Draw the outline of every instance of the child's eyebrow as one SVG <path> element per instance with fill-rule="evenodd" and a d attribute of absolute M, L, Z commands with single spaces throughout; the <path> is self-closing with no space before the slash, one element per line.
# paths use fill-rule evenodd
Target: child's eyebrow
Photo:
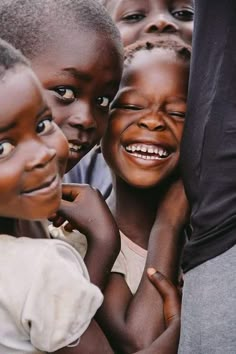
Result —
<path fill-rule="evenodd" d="M 92 76 L 88 74 L 81 71 L 79 71 L 76 69 L 72 67 L 68 67 L 70 68 L 64 68 L 63 71 L 70 74 L 71 77 L 72 75 L 72 77 L 77 79 L 78 80 L 82 80 L 88 82 L 92 80 Z"/>
<path fill-rule="evenodd" d="M 36 118 L 38 118 L 43 115 L 46 111 L 49 111 L 50 113 L 50 111 L 48 106 L 45 106 L 37 113 Z"/>
<path fill-rule="evenodd" d="M 0 127 L 0 133 L 5 133 L 10 130 L 14 128 L 15 126 L 16 128 L 16 122 L 13 122 L 5 126 Z"/>
<path fill-rule="evenodd" d="M 119 4 L 119 7 L 126 5 L 128 5 L 125 7 L 129 7 L 133 5 L 139 5 L 137 4 L 141 3 L 143 4 L 143 0 L 142 1 L 138 0 L 128 0 L 130 1 L 125 0 L 121 0 Z"/>

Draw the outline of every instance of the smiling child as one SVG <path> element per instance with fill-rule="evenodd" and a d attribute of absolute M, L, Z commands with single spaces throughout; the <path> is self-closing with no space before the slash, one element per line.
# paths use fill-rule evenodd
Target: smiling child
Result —
<path fill-rule="evenodd" d="M 171 212 L 163 213 L 163 197 L 167 190 L 171 193 L 170 185 L 178 178 L 178 168 L 181 139 L 184 125 L 186 106 L 190 57 L 190 48 L 180 41 L 161 41 L 149 42 L 143 41 L 126 48 L 124 70 L 119 90 L 111 106 L 108 128 L 102 141 L 102 148 L 105 159 L 110 167 L 113 175 L 113 190 L 108 200 L 109 205 L 115 218 L 121 234 L 121 251 L 113 268 L 105 294 L 102 323 L 103 327 L 115 349 L 124 353 L 128 353 L 144 348 L 154 340 L 163 330 L 163 322 L 162 303 L 156 298 L 150 285 L 143 274 L 145 267 L 150 261 L 154 262 L 158 270 L 161 266 L 164 274 L 176 273 L 178 269 L 177 262 L 178 245 L 181 239 L 180 232 L 173 243 L 171 257 L 166 257 L 166 250 L 169 246 L 170 233 L 166 232 L 165 239 L 162 244 L 155 229 L 157 223 L 163 223 L 166 230 L 173 225 L 181 230 L 184 224 L 185 218 L 183 210 L 172 212 L 179 215 L 173 224 Z M 166 219 L 160 218 L 161 213 L 166 215 Z M 174 192 L 172 203 L 176 203 Z"/>
<path fill-rule="evenodd" d="M 90 283 L 88 273 L 82 259 L 72 247 L 62 241 L 38 240 L 22 237 L 15 237 L 3 234 L 1 219 L 0 230 L 0 276 L 1 280 L 0 299 L 0 352 L 6 354 L 24 353 L 37 354 L 41 353 L 82 354 L 86 353 L 111 354 L 113 353 L 102 332 L 92 319 L 103 298 L 100 290 Z M 2 173 L 0 177 L 0 192 L 3 197 L 0 201 L 0 215 L 10 218 L 42 218 L 47 217 L 58 208 L 61 201 L 61 181 L 68 153 L 68 146 L 65 138 L 52 119 L 51 112 L 46 103 L 40 83 L 31 69 L 26 59 L 17 51 L 4 41 L 0 40 L 0 102 L 1 106 L 0 129 L 0 161 Z M 174 287 L 152 269 L 149 277 L 165 299 L 167 293 L 172 297 L 174 308 L 170 312 L 179 319 L 179 303 Z M 176 326 L 166 315 L 169 331 Z"/>
<path fill-rule="evenodd" d="M 22 51 L 25 56 L 31 60 L 32 67 L 44 87 L 48 104 L 50 104 L 55 121 L 63 131 L 69 143 L 69 154 L 67 172 L 101 139 L 107 124 L 109 105 L 116 93 L 118 88 L 122 70 L 123 51 L 119 33 L 107 12 L 96 0 L 89 0 L 85 2 L 81 0 L 3 0 L 0 5 L 1 22 L 0 26 L 2 38 L 6 40 Z"/>
<path fill-rule="evenodd" d="M 4 225 L 1 219 L 0 253 L 1 286 L 0 295 L 0 352 L 5 354 L 53 352 L 69 345 L 80 338 L 84 332 L 93 334 L 96 348 L 96 328 L 91 320 L 102 301 L 102 295 L 98 289 L 90 283 L 88 273 L 82 259 L 72 247 L 61 241 L 37 240 L 22 237 L 18 238 L 3 234 Z M 0 207 L 0 216 L 10 218 L 41 219 L 49 216 L 58 209 L 61 201 L 61 182 L 68 155 L 68 145 L 64 136 L 52 119 L 51 111 L 46 103 L 41 85 L 24 57 L 8 44 L 0 40 L 0 103 L 1 107 L 0 126 L 0 162 L 1 166 L 0 187 L 1 200 Z M 104 353 L 107 344 L 102 335 L 99 341 L 102 349 L 100 353 Z M 71 348 L 67 347 L 63 353 L 70 353 Z"/>
<path fill-rule="evenodd" d="M 154 40 L 161 37 L 164 40 L 174 39 L 182 38 L 186 43 L 191 44 L 193 25 L 194 7 L 193 0 L 111 0 L 99 0 L 107 9 L 118 28 L 125 46 L 132 44 L 139 40 Z M 88 183 L 99 189 L 107 199 L 112 187 L 112 180 L 110 172 L 104 160 L 99 148 L 92 151 L 72 170 L 67 174 L 66 178 L 68 182 L 81 183 Z"/>
<path fill-rule="evenodd" d="M 84 1 L 80 0 L 3 0 L 0 4 L 0 30 L 2 38 L 8 41 L 23 52 L 31 62 L 32 68 L 40 80 L 44 89 L 47 102 L 51 108 L 53 117 L 65 135 L 69 144 L 69 156 L 66 170 L 71 169 L 99 141 L 107 126 L 109 105 L 116 93 L 119 85 L 123 62 L 123 49 L 119 33 L 110 17 L 102 5 L 95 0 Z M 92 281 L 102 288 L 104 284 L 102 279 L 107 276 L 118 253 L 119 241 L 114 223 L 109 215 L 109 211 L 101 197 L 94 191 L 82 187 L 73 194 L 75 198 L 80 194 L 81 204 L 76 203 L 70 212 L 74 215 L 74 208 L 78 208 L 75 213 L 79 214 L 76 221 L 85 214 L 88 219 L 92 214 L 86 213 L 89 203 L 94 213 L 93 223 L 88 223 L 91 227 L 85 235 L 90 236 L 89 247 L 85 259 Z M 36 231 L 35 222 L 30 224 L 20 221 L 17 226 L 17 233 L 34 237 L 48 236 L 39 222 Z M 67 235 L 66 240 L 75 245 L 78 239 L 77 235 Z M 102 213 L 103 223 L 99 223 L 100 234 L 94 226 Z M 100 268 L 95 265 L 98 251 L 101 257 Z M 105 212 L 98 214 L 96 206 Z M 71 195 L 67 188 L 67 199 Z M 65 197 L 65 189 L 63 189 L 63 197 Z M 87 243 L 84 238 L 82 244 Z M 80 223 L 75 225 L 80 228 Z M 71 216 L 67 213 L 67 219 Z M 66 213 L 64 208 L 61 212 Z M 56 236 L 51 232 L 52 237 Z M 106 220 L 110 220 L 107 225 Z"/>

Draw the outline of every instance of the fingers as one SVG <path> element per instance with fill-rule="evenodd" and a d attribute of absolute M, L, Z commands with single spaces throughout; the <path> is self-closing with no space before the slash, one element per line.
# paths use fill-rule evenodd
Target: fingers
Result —
<path fill-rule="evenodd" d="M 93 190 L 94 190 L 92 187 L 87 184 L 80 184 L 70 183 L 72 184 L 67 183 L 63 183 L 62 186 L 62 191 L 63 199 L 65 199 L 69 201 L 73 201 L 81 194 L 88 193 Z"/>
<path fill-rule="evenodd" d="M 177 290 L 173 284 L 161 273 L 156 270 L 157 269 L 152 268 L 148 268 L 147 271 L 148 276 L 151 281 L 155 287 L 156 287 L 162 297 L 165 298 L 169 296 L 175 296 L 175 292 L 177 295 Z"/>
<path fill-rule="evenodd" d="M 164 311 L 165 321 L 167 325 L 170 325 L 172 321 L 178 320 L 179 322 L 180 317 L 180 313 L 181 303 L 178 291 L 176 287 L 162 274 L 155 269 L 153 268 L 148 268 L 147 273 L 149 278 L 152 283 L 156 288 L 161 296 L 163 300 Z"/>

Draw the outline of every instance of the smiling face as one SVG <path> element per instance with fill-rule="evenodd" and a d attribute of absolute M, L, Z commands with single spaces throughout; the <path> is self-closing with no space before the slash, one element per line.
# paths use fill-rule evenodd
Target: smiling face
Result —
<path fill-rule="evenodd" d="M 56 125 L 52 120 L 51 113 L 43 99 L 41 86 L 30 68 L 17 65 L 14 69 L 6 71 L 5 75 L 0 81 L 0 168 L 1 172 L 0 177 L 0 215 L 8 217 L 28 219 L 40 219 L 48 217 L 58 208 L 60 202 L 61 192 L 61 179 L 64 173 L 68 151 L 68 145 L 64 136 Z"/>
<path fill-rule="evenodd" d="M 151 40 L 150 37 L 159 35 L 166 36 L 166 38 L 177 36 L 181 38 L 186 42 L 191 43 L 193 27 L 193 17 L 194 11 L 193 4 L 193 0 L 113 0 L 108 1 L 107 8 L 119 29 L 125 46 L 133 43 L 138 40 L 147 39 Z"/>
<path fill-rule="evenodd" d="M 119 91 L 112 105 L 108 128 L 103 140 L 103 149 L 104 157 L 116 176 L 124 180 L 130 185 L 140 188 L 149 188 L 158 184 L 171 174 L 176 169 L 179 159 L 180 145 L 184 123 L 186 108 L 188 74 L 189 66 L 177 57 L 173 51 L 156 48 L 149 51 L 144 49 L 137 52 L 129 65 L 125 68 Z"/>
<path fill-rule="evenodd" d="M 108 119 L 108 108 L 116 93 L 119 85 L 122 68 L 122 58 L 112 40 L 94 32 L 90 31 L 81 33 L 59 33 L 55 36 L 54 45 L 47 49 L 40 57 L 33 59 L 32 64 L 33 68 L 46 91 L 47 100 L 52 110 L 53 116 L 56 122 L 62 130 L 66 137 L 69 143 L 69 156 L 67 170 L 68 171 L 97 143 L 99 142 L 106 128 Z"/>

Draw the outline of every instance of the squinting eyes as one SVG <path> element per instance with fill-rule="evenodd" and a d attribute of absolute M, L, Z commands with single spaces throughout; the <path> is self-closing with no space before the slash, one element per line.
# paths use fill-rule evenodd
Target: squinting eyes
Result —
<path fill-rule="evenodd" d="M 145 19 L 145 15 L 140 13 L 131 13 L 133 14 L 128 14 L 123 17 L 122 19 L 127 22 L 138 22 L 142 20 L 144 17 Z"/>
<path fill-rule="evenodd" d="M 43 120 L 38 123 L 36 129 L 37 134 L 45 134 L 51 131 L 52 128 L 54 123 L 52 120 L 52 118 L 47 118 Z"/>
<path fill-rule="evenodd" d="M 184 119 L 185 117 L 185 112 L 180 112 L 174 111 L 176 112 L 168 112 L 169 115 L 177 118 Z"/>
<path fill-rule="evenodd" d="M 173 10 L 172 15 L 177 19 L 181 21 L 193 21 L 194 13 L 194 12 L 190 10 L 184 9 L 185 10 L 174 11 Z"/>
<path fill-rule="evenodd" d="M 0 158 L 4 158 L 5 157 L 9 154 L 11 153 L 11 152 L 15 147 L 14 145 L 9 142 L 5 141 L 6 142 L 1 142 L 0 145 Z"/>
<path fill-rule="evenodd" d="M 176 19 L 180 21 L 193 21 L 194 13 L 193 9 L 183 8 L 185 9 L 181 9 L 175 10 L 170 11 L 171 15 Z M 144 13 L 138 12 L 134 12 L 132 13 L 128 13 L 122 17 L 122 20 L 125 22 L 130 23 L 134 23 L 142 21 L 145 18 L 149 16 L 149 15 Z"/>

